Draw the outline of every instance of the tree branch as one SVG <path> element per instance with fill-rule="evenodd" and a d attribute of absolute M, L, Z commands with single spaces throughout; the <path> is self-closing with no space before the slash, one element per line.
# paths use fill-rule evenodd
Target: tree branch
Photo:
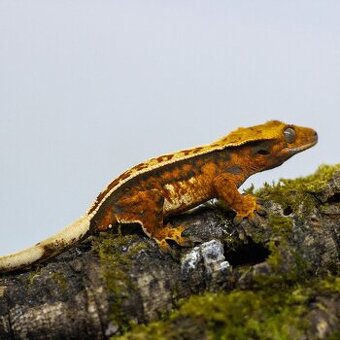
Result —
<path fill-rule="evenodd" d="M 133 228 L 124 228 L 124 234 L 105 233 L 92 238 L 48 262 L 24 271 L 3 275 L 0 280 L 0 339 L 32 339 L 81 338 L 102 339 L 125 333 L 125 337 L 133 339 L 136 334 L 157 333 L 154 322 L 163 318 L 162 334 L 186 334 L 189 339 L 197 338 L 197 333 L 208 335 L 219 330 L 225 332 L 233 330 L 230 319 L 215 324 L 214 316 L 200 311 L 200 318 L 196 318 L 201 300 L 194 300 L 197 308 L 188 313 L 189 296 L 201 294 L 203 300 L 213 292 L 233 306 L 230 300 L 236 293 L 240 294 L 237 301 L 242 301 L 244 294 L 252 294 L 257 297 L 274 296 L 274 292 L 291 293 L 299 284 L 312 302 L 301 301 L 301 323 L 291 324 L 291 328 L 309 338 L 321 338 L 340 331 L 339 265 L 340 233 L 339 229 L 340 207 L 340 171 L 335 171 L 340 167 L 323 167 L 313 176 L 293 181 L 284 181 L 273 187 L 267 186 L 256 194 L 262 197 L 268 214 L 252 224 L 245 221 L 236 226 L 232 224 L 233 213 L 224 211 L 211 204 L 201 207 L 190 213 L 172 219 L 171 223 L 191 226 L 184 232 L 193 239 L 202 241 L 191 248 L 181 248 L 172 244 L 178 254 L 177 258 L 162 254 L 154 242 Z M 150 324 L 150 328 L 137 326 L 135 324 Z M 207 298 L 204 306 L 208 310 L 210 305 Z M 179 307 L 177 314 L 170 312 Z"/>

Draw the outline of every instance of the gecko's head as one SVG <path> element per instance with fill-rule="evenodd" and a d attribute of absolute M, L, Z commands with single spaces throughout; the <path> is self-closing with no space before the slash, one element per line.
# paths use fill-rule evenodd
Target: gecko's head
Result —
<path fill-rule="evenodd" d="M 278 166 L 294 155 L 315 145 L 318 139 L 317 134 L 313 129 L 284 123 L 275 119 L 264 124 L 248 127 L 241 127 L 213 143 L 210 147 L 220 150 L 231 148 L 242 148 L 242 158 L 246 159 L 251 172 L 256 172 L 272 168 Z"/>
<path fill-rule="evenodd" d="M 263 125 L 263 128 L 268 128 L 267 138 L 252 143 L 251 149 L 252 156 L 257 160 L 259 164 L 262 164 L 264 169 L 267 169 L 275 167 L 281 164 L 294 155 L 311 147 L 317 143 L 318 139 L 316 131 L 310 128 L 287 124 L 277 121 L 272 121 Z"/>

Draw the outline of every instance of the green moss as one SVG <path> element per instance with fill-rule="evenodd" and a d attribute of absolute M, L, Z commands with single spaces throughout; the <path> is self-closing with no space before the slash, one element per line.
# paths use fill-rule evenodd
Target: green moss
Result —
<path fill-rule="evenodd" d="M 328 337 L 327 336 L 327 340 L 339 340 L 340 338 L 340 331 L 336 331 L 336 332 L 332 334 Z"/>
<path fill-rule="evenodd" d="M 273 215 L 273 214 L 268 217 L 268 221 L 271 228 L 273 232 L 276 236 L 280 235 L 278 236 L 286 237 L 291 235 L 293 227 L 293 223 L 291 219 L 292 218 L 285 217 L 278 215 Z"/>
<path fill-rule="evenodd" d="M 118 339 L 169 339 L 192 338 L 199 332 L 199 338 L 218 339 L 276 339 L 281 340 L 302 338 L 306 336 L 306 331 L 310 325 L 305 317 L 309 309 L 309 301 L 320 294 L 335 294 L 339 292 L 339 278 L 330 277 L 326 279 L 311 283 L 307 286 L 300 286 L 290 287 L 284 290 L 262 290 L 252 291 L 248 290 L 242 291 L 238 290 L 228 293 L 209 293 L 199 296 L 193 296 L 182 303 L 177 311 L 172 312 L 168 320 L 153 322 L 148 325 L 135 326 L 131 332 L 127 333 Z"/>
<path fill-rule="evenodd" d="M 104 236 L 102 235 L 95 239 L 93 242 L 92 248 L 98 253 L 100 261 L 100 270 L 108 289 L 112 294 L 114 300 L 111 304 L 111 320 L 118 325 L 122 326 L 123 329 L 129 327 L 131 320 L 127 319 L 122 310 L 124 298 L 128 297 L 133 287 L 134 289 L 134 283 L 131 279 L 129 273 L 129 269 L 132 263 L 132 258 L 143 249 L 147 249 L 147 243 L 141 242 L 137 235 L 129 235 L 125 236 L 115 235 L 107 232 Z"/>
<path fill-rule="evenodd" d="M 273 339 L 287 339 L 290 337 L 297 338 L 302 335 L 302 331 L 306 326 L 303 321 L 300 321 L 304 308 L 298 305 L 288 304 L 285 300 L 289 298 L 288 294 L 282 294 L 273 296 L 269 298 L 264 294 L 259 292 L 255 293 L 250 291 L 235 291 L 226 295 L 221 293 L 216 294 L 208 293 L 202 296 L 194 296 L 184 303 L 178 311 L 173 313 L 168 321 L 161 321 L 152 323 L 147 326 L 138 326 L 130 333 L 120 339 L 170 339 L 179 338 L 178 334 L 179 328 L 176 332 L 176 324 L 180 327 L 180 320 L 191 319 L 193 324 L 204 325 L 205 337 L 212 339 L 245 339 L 250 338 Z M 285 301 L 285 305 L 281 304 Z"/>
<path fill-rule="evenodd" d="M 282 253 L 280 250 L 280 248 L 284 247 L 286 245 L 281 243 L 281 246 L 277 245 L 275 241 L 273 240 L 272 240 L 268 243 L 268 247 L 270 251 L 270 254 L 266 262 L 269 264 L 273 271 L 277 271 L 280 267 L 282 264 L 283 259 L 282 257 Z"/>
<path fill-rule="evenodd" d="M 313 194 L 320 192 L 335 172 L 340 170 L 340 164 L 334 165 L 321 165 L 314 174 L 304 177 L 293 179 L 281 179 L 276 183 L 269 185 L 267 182 L 261 189 L 254 191 L 253 187 L 247 190 L 252 192 L 265 200 L 272 200 L 281 204 L 284 209 L 292 209 L 293 212 L 301 216 L 312 211 L 317 203 L 315 196 Z"/>
<path fill-rule="evenodd" d="M 336 293 L 340 294 L 340 277 L 331 276 L 326 279 L 318 281 L 315 285 L 317 287 L 318 291 L 325 293 Z"/>
<path fill-rule="evenodd" d="M 66 278 L 60 273 L 56 272 L 53 272 L 51 276 L 53 280 L 60 288 L 63 293 L 67 292 L 68 288 L 68 282 Z"/>
<path fill-rule="evenodd" d="M 38 277 L 39 277 L 40 273 L 40 269 L 36 270 L 34 270 L 30 271 L 27 278 L 28 280 L 28 284 L 31 285 L 33 284 L 35 279 Z"/>

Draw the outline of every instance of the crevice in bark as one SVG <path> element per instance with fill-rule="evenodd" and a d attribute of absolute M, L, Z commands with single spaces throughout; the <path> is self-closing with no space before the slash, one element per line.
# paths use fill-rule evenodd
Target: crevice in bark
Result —
<path fill-rule="evenodd" d="M 330 196 L 327 200 L 328 203 L 340 203 L 340 193 L 335 193 L 334 195 Z"/>
<path fill-rule="evenodd" d="M 291 206 L 286 206 L 288 207 L 284 208 L 283 213 L 285 216 L 288 216 L 293 213 L 293 210 Z"/>
<path fill-rule="evenodd" d="M 270 254 L 270 252 L 268 248 L 262 244 L 256 243 L 251 239 L 249 237 L 247 243 L 241 244 L 235 249 L 229 249 L 225 248 L 225 257 L 228 262 L 234 267 L 239 266 L 249 265 L 253 265 L 264 262 Z"/>

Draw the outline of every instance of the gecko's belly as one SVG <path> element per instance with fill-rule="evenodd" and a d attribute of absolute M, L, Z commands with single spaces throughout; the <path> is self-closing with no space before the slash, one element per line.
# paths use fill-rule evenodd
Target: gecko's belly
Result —
<path fill-rule="evenodd" d="M 192 178 L 187 181 L 178 182 L 164 185 L 164 196 L 165 198 L 163 208 L 163 214 L 170 214 L 187 210 L 209 199 L 209 194 L 207 191 L 207 186 L 202 186 L 197 183 L 195 178 Z"/>

